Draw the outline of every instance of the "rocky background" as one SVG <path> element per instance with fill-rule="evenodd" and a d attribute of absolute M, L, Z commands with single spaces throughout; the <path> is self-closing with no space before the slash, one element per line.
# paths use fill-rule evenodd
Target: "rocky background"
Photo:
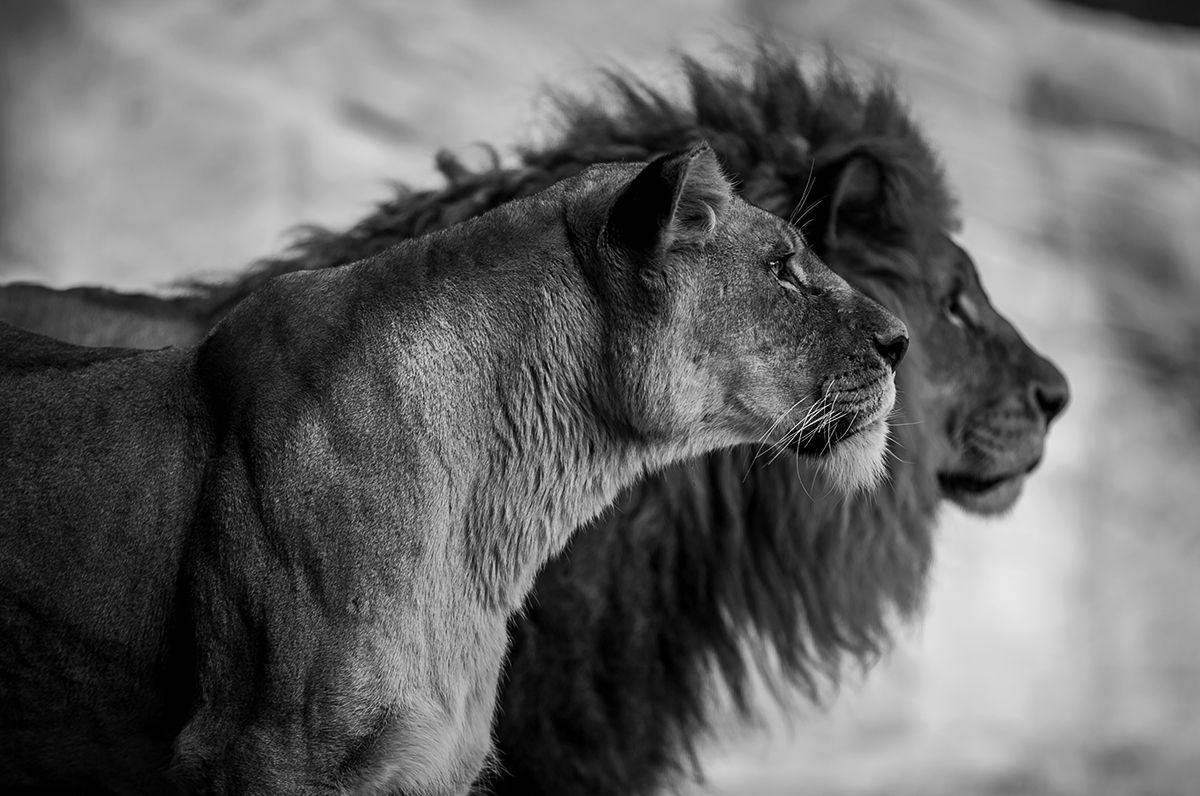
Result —
<path fill-rule="evenodd" d="M 1029 0 L 608 0 L 443 0 L 436 2 L 297 0 L 6 0 L 0 8 L 0 278 L 152 289 L 186 275 L 234 270 L 287 244 L 286 229 L 301 222 L 346 225 L 388 194 L 388 179 L 429 183 L 435 148 L 528 142 L 544 132 L 543 85 L 585 85 L 597 66 L 621 64 L 660 84 L 672 81 L 669 47 L 710 52 L 763 26 L 786 40 L 824 44 L 865 74 L 880 68 L 895 76 L 943 157 L 963 205 L 964 235 L 996 302 L 1071 378 L 1075 402 L 1052 434 L 1047 460 L 1016 512 L 988 523 L 946 510 L 928 616 L 868 678 L 844 690 L 828 709 L 766 709 L 762 728 L 728 722 L 701 757 L 708 777 L 689 794 L 1190 796 L 1200 789 L 1200 32 Z"/>

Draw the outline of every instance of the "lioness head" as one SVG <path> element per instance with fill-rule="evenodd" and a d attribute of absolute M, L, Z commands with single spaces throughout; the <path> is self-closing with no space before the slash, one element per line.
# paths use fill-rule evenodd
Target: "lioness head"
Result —
<path fill-rule="evenodd" d="M 619 265 L 590 273 L 612 314 L 607 320 L 606 375 L 616 394 L 611 408 L 618 421 L 646 440 L 668 440 L 686 428 L 688 438 L 708 447 L 758 441 L 768 457 L 787 447 L 818 459 L 846 490 L 872 485 L 882 473 L 888 418 L 895 396 L 893 374 L 907 347 L 907 329 L 896 317 L 846 284 L 812 253 L 797 230 L 778 217 L 736 199 L 711 150 L 703 144 L 686 152 L 664 156 L 647 165 L 614 199 L 596 239 L 604 261 Z"/>

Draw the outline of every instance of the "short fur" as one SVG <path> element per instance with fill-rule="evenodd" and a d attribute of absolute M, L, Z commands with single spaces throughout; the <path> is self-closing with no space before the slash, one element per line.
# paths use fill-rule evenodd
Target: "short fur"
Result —
<path fill-rule="evenodd" d="M 862 486 L 883 450 L 857 441 L 885 434 L 904 325 L 825 268 L 786 222 L 735 198 L 710 149 L 701 146 L 650 163 L 598 165 L 537 194 L 357 264 L 276 278 L 235 309 L 196 347 L 146 352 L 79 348 L 0 326 L 0 786 L 162 793 L 164 766 L 189 790 L 205 792 L 465 794 L 487 760 L 495 694 L 507 640 L 506 619 L 520 607 L 538 569 L 580 527 L 647 470 L 747 440 L 797 447 L 854 473 L 850 487 Z"/>
<path fill-rule="evenodd" d="M 561 135 L 549 145 L 522 153 L 522 167 L 471 172 L 446 155 L 439 159 L 449 185 L 434 191 L 403 191 L 348 232 L 311 231 L 291 255 L 269 261 L 231 283 L 199 286 L 195 301 L 214 319 L 272 274 L 342 264 L 415 234 L 466 218 L 513 196 L 525 194 L 594 160 L 641 158 L 703 137 L 711 142 L 745 198 L 805 227 L 811 244 L 833 269 L 907 319 L 914 347 L 899 370 L 900 406 L 887 483 L 877 495 L 843 502 L 787 452 L 771 463 L 751 447 L 675 467 L 630 489 L 541 573 L 524 616 L 515 620 L 497 733 L 502 766 L 491 784 L 495 793 L 649 794 L 688 767 L 691 747 L 707 726 L 708 708 L 718 680 L 747 709 L 749 673 L 759 660 L 775 659 L 783 676 L 814 697 L 851 660 L 870 665 L 887 646 L 894 620 L 919 612 L 932 553 L 931 534 L 940 501 L 950 498 L 979 513 L 1002 511 L 1016 500 L 1025 472 L 1037 462 L 1048 425 L 1066 405 L 1067 382 L 990 307 L 968 255 L 947 237 L 957 226 L 953 202 L 933 152 L 891 87 L 881 82 L 863 89 L 835 67 L 808 78 L 788 54 L 767 46 L 747 56 L 743 73 L 727 73 L 684 60 L 688 95 L 678 102 L 618 75 L 608 100 L 564 99 Z"/>

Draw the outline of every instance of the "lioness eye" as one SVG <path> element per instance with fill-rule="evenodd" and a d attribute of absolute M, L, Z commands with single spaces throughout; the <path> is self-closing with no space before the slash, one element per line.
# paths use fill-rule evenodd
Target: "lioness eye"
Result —
<path fill-rule="evenodd" d="M 804 277 L 796 263 L 795 253 L 792 252 L 775 257 L 768 261 L 768 266 L 773 274 L 784 289 L 797 290 L 804 282 Z"/>

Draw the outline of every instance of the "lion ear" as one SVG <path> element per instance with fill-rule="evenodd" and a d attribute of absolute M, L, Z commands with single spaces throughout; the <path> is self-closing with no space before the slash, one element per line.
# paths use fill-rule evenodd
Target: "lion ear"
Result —
<path fill-rule="evenodd" d="M 649 163 L 622 191 L 612 206 L 606 224 L 609 242 L 629 252 L 653 258 L 675 246 L 704 240 L 713 232 L 729 205 L 734 188 L 722 172 L 715 155 L 707 144 L 702 143 L 690 149 L 662 156 Z"/>
<path fill-rule="evenodd" d="M 875 159 L 867 155 L 857 154 L 841 160 L 830 166 L 832 186 L 828 193 L 829 201 L 822 232 L 826 246 L 831 247 L 836 246 L 842 233 L 851 230 L 870 226 L 873 218 L 877 217 L 885 197 L 885 181 L 882 169 Z"/>

